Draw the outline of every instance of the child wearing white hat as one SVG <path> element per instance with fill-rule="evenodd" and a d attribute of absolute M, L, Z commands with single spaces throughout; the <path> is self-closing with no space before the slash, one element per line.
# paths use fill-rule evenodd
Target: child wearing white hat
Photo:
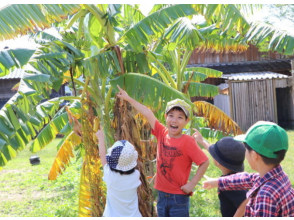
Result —
<path fill-rule="evenodd" d="M 104 139 L 104 134 L 101 128 L 96 134 L 99 141 L 99 152 L 104 172 L 103 180 L 106 182 L 107 188 L 107 194 L 105 210 L 104 209 L 103 217 L 142 217 L 138 205 L 138 201 L 137 188 L 141 185 L 140 176 L 140 172 L 136 169 L 137 163 L 138 154 L 133 145 L 126 140 L 122 140 L 115 142 L 113 146 L 108 149 L 108 153 L 106 155 L 106 151 Z"/>

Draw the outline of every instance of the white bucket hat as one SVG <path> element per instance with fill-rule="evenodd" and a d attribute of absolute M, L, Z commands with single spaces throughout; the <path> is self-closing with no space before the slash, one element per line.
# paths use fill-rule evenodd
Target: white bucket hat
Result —
<path fill-rule="evenodd" d="M 122 140 L 115 142 L 112 147 L 108 150 L 108 154 L 106 155 L 106 159 L 109 166 L 114 169 L 122 171 L 128 171 L 134 168 L 137 164 L 137 162 L 138 154 L 133 145 L 129 142 L 125 140 Z"/>

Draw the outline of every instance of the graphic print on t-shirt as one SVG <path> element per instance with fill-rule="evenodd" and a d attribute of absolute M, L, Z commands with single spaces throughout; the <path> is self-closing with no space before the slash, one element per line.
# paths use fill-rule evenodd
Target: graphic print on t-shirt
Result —
<path fill-rule="evenodd" d="M 161 141 L 160 154 L 159 156 L 161 161 L 160 170 L 159 170 L 164 177 L 171 183 L 174 181 L 170 175 L 174 165 L 174 161 L 176 157 L 182 156 L 183 154 L 182 150 L 178 150 L 177 147 L 174 147 L 165 145 L 164 140 L 164 138 L 162 138 Z"/>

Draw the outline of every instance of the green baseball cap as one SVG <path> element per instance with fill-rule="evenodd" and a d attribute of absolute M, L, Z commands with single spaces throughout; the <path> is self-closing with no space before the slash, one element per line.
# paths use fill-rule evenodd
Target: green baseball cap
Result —
<path fill-rule="evenodd" d="M 288 150 L 288 136 L 285 130 L 276 124 L 271 122 L 263 121 L 258 121 L 258 122 L 251 126 L 246 133 L 247 134 L 237 136 L 234 138 L 235 140 L 247 143 L 253 150 L 260 154 L 269 158 L 277 158 L 277 154 L 273 153 L 280 150 Z"/>

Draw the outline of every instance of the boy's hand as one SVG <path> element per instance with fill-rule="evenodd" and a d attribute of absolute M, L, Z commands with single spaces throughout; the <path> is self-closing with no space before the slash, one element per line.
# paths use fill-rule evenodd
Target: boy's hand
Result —
<path fill-rule="evenodd" d="M 102 126 L 100 124 L 100 129 L 96 132 L 96 136 L 99 142 L 104 141 L 104 134 Z"/>
<path fill-rule="evenodd" d="M 196 132 L 192 134 L 192 136 L 197 143 L 202 143 L 204 141 L 203 137 L 199 131 L 197 129 L 193 128 L 193 130 Z"/>
<path fill-rule="evenodd" d="M 188 183 L 181 187 L 181 190 L 187 194 L 189 194 L 194 189 L 195 185 L 194 183 L 190 182 L 188 182 Z"/>
<path fill-rule="evenodd" d="M 118 86 L 120 85 L 117 85 L 117 86 L 119 90 L 119 92 L 117 94 L 118 97 L 123 99 L 124 100 L 128 101 L 130 97 L 129 96 L 126 92 L 127 91 L 125 91 Z"/>
<path fill-rule="evenodd" d="M 210 189 L 218 187 L 218 178 L 212 178 L 203 182 L 203 188 L 206 189 Z"/>

